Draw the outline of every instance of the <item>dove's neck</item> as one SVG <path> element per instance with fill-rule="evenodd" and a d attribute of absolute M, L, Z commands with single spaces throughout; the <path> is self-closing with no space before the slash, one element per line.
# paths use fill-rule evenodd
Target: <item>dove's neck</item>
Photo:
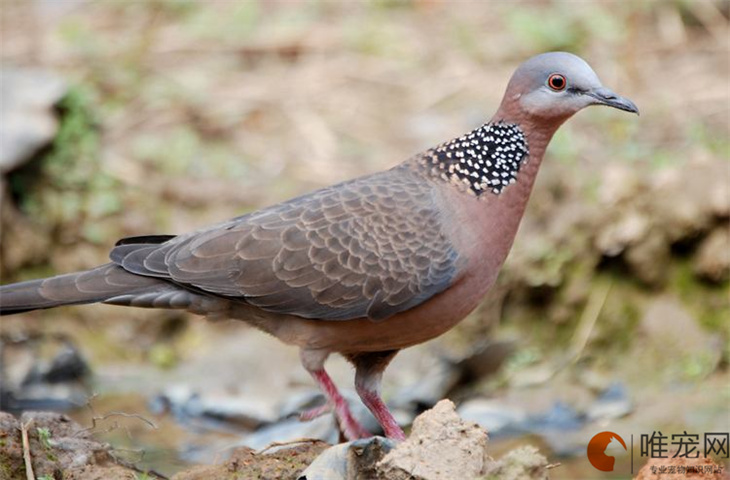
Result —
<path fill-rule="evenodd" d="M 483 199 L 502 196 L 511 190 L 519 190 L 528 195 L 523 195 L 526 202 L 546 148 L 554 133 L 562 122 L 542 122 L 537 126 L 528 118 L 512 115 L 502 115 L 500 110 L 491 121 L 463 135 L 441 144 L 416 156 L 415 160 L 431 178 L 451 184 L 459 190 Z"/>

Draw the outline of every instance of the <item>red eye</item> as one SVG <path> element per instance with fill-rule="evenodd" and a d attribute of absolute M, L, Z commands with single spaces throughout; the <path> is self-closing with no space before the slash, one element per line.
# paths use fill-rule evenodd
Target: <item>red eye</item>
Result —
<path fill-rule="evenodd" d="M 565 77 L 559 74 L 552 74 L 548 79 L 547 83 L 550 88 L 556 91 L 562 91 L 566 86 L 566 81 Z"/>

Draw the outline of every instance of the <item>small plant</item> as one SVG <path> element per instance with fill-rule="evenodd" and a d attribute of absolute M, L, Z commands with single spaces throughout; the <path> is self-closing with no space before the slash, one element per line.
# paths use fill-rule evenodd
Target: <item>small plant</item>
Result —
<path fill-rule="evenodd" d="M 43 447 L 46 451 L 46 458 L 49 460 L 54 462 L 59 460 L 53 451 L 51 443 L 50 443 L 52 435 L 49 429 L 42 427 L 36 428 L 39 441 Z"/>
<path fill-rule="evenodd" d="M 49 449 L 51 448 L 50 441 L 52 434 L 48 428 L 40 428 L 40 427 L 36 429 L 37 431 L 38 437 L 41 444 L 44 448 Z"/>

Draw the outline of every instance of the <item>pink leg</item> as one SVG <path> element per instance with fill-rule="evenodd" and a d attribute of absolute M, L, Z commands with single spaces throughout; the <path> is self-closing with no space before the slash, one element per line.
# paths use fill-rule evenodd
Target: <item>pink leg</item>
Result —
<path fill-rule="evenodd" d="M 310 372 L 328 399 L 329 403 L 334 407 L 336 417 L 345 436 L 349 440 L 372 437 L 372 434 L 359 424 L 350 411 L 348 403 L 339 392 L 331 379 L 324 369 L 319 369 Z"/>
<path fill-rule="evenodd" d="M 304 411 L 299 414 L 299 419 L 302 421 L 309 421 L 324 415 L 332 411 L 332 405 L 328 402 L 320 406 L 312 408 L 308 410 Z"/>
<path fill-rule="evenodd" d="M 347 357 L 356 365 L 355 387 L 358 394 L 363 402 L 379 422 L 386 436 L 397 441 L 402 441 L 406 438 L 404 433 L 383 401 L 380 395 L 380 387 L 383 371 L 398 351 L 389 351 L 355 355 Z"/>
<path fill-rule="evenodd" d="M 403 431 L 400 427 L 379 395 L 378 388 L 368 388 L 359 384 L 356 384 L 357 391 L 362 401 L 375 417 L 383 428 L 386 437 L 399 441 L 405 440 L 405 435 Z M 377 383 L 380 383 L 378 378 Z"/>

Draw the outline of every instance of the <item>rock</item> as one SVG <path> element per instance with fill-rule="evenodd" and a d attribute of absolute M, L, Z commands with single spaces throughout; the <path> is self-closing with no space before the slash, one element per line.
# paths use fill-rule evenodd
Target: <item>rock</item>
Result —
<path fill-rule="evenodd" d="M 49 363 L 43 364 L 36 364 L 23 381 L 23 384 L 38 383 L 54 383 L 69 382 L 83 380 L 86 375 L 90 373 L 90 368 L 79 350 L 70 341 L 66 341 Z"/>
<path fill-rule="evenodd" d="M 716 283 L 720 283 L 730 278 L 730 228 L 724 227 L 718 227 L 709 234 L 701 243 L 693 261 L 693 269 L 696 275 L 703 279 Z"/>
<path fill-rule="evenodd" d="M 225 392 L 197 392 L 187 386 L 179 385 L 167 389 L 164 393 L 154 398 L 150 403 L 150 409 L 157 413 L 168 410 L 183 424 L 189 424 L 197 421 L 204 423 L 224 425 L 231 427 L 239 427 L 247 430 L 251 430 L 273 422 L 277 419 L 275 409 L 267 402 L 251 398 L 247 395 L 233 394 Z"/>
<path fill-rule="evenodd" d="M 487 463 L 490 459 L 486 452 L 488 437 L 486 431 L 474 424 L 461 419 L 456 413 L 454 404 L 448 400 L 442 400 L 432 409 L 415 418 L 410 437 L 388 453 L 378 465 L 378 472 L 385 478 L 392 480 L 408 479 L 443 480 L 476 478 L 483 474 Z"/>
<path fill-rule="evenodd" d="M 316 439 L 329 443 L 338 443 L 340 435 L 334 419 L 331 413 L 309 421 L 302 421 L 297 418 L 291 418 L 279 421 L 261 428 L 253 433 L 244 437 L 238 444 L 244 446 L 256 449 L 264 448 L 275 442 L 287 442 L 305 438 Z"/>
<path fill-rule="evenodd" d="M 363 480 L 376 478 L 379 474 L 378 465 L 385 455 L 395 447 L 396 443 L 389 439 L 381 437 L 373 437 L 371 438 L 352 442 L 349 452 L 347 475 L 347 480 Z"/>
<path fill-rule="evenodd" d="M 4 66 L 0 71 L 0 115 L 3 119 L 0 123 L 0 144 L 4 146 L 0 150 L 0 174 L 4 174 L 20 166 L 54 138 L 58 128 L 58 123 L 53 107 L 67 93 L 67 85 L 61 78 L 50 72 L 31 69 L 20 69 Z"/>
<path fill-rule="evenodd" d="M 0 377 L 3 383 L 0 393 L 0 409 L 12 412 L 19 412 L 29 410 L 63 410 L 75 408 L 86 403 L 89 392 L 84 381 L 91 370 L 79 351 L 70 339 L 48 335 L 36 335 L 15 339 L 0 340 Z M 49 359 L 42 358 L 41 351 L 53 356 Z"/>
<path fill-rule="evenodd" d="M 298 480 L 343 480 L 347 479 L 348 454 L 351 443 L 342 443 L 344 444 L 335 445 L 327 449 L 314 460 L 304 471 Z"/>
<path fill-rule="evenodd" d="M 381 437 L 373 437 L 336 445 L 326 450 L 312 462 L 297 480 L 344 480 L 373 479 L 378 478 L 377 464 L 395 445 L 394 441 Z"/>
<path fill-rule="evenodd" d="M 539 454 L 538 449 L 532 446 L 526 446 L 510 451 L 497 461 L 492 463 L 487 467 L 486 474 L 483 478 L 487 479 L 512 480 L 548 480 L 547 460 L 543 455 Z"/>
<path fill-rule="evenodd" d="M 525 447 L 512 451 L 496 462 L 487 455 L 487 432 L 477 426 L 460 418 L 455 411 L 454 404 L 448 400 L 442 400 L 432 409 L 425 412 L 415 419 L 410 437 L 396 446 L 392 441 L 378 437 L 337 445 L 326 450 L 305 470 L 299 480 L 417 480 L 490 479 L 495 478 L 510 480 L 547 478 L 547 460 L 533 447 Z"/>

